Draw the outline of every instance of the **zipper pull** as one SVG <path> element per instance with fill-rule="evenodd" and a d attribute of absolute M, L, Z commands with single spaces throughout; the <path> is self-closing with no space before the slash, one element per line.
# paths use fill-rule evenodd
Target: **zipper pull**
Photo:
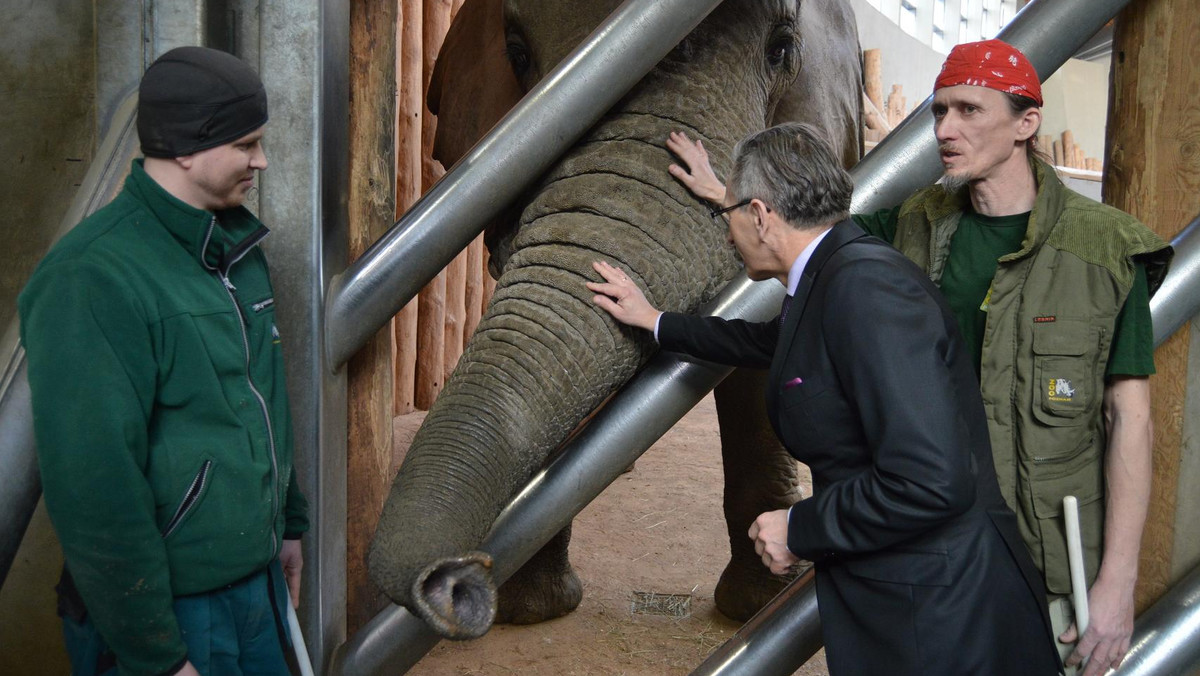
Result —
<path fill-rule="evenodd" d="M 220 278 L 225 287 L 231 292 L 236 292 L 236 288 L 225 274 L 221 274 Z"/>

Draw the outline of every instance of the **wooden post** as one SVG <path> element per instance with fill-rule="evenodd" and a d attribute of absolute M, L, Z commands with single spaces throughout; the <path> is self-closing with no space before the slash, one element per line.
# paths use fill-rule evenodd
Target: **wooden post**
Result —
<path fill-rule="evenodd" d="M 864 82 L 865 92 L 868 98 L 877 110 L 884 110 L 884 104 L 881 67 L 881 48 L 863 50 L 864 68 Z"/>
<path fill-rule="evenodd" d="M 1053 162 L 1055 166 L 1065 166 L 1064 162 L 1063 147 L 1060 140 L 1054 140 L 1052 150 Z"/>
<path fill-rule="evenodd" d="M 1168 241 L 1200 212 L 1200 152 L 1196 152 L 1200 115 L 1200 69 L 1195 67 L 1198 54 L 1194 37 L 1200 29 L 1200 12 L 1195 12 L 1194 0 L 1141 0 L 1125 7 L 1115 25 L 1106 145 L 1107 161 L 1104 189 L 1105 201 L 1136 216 Z M 1167 589 L 1181 568 L 1196 563 L 1177 559 L 1178 550 L 1194 554 L 1200 531 L 1193 508 L 1178 509 L 1177 504 L 1194 505 L 1195 485 L 1180 485 L 1198 459 L 1184 450 L 1188 390 L 1190 329 L 1187 323 L 1154 353 L 1157 374 L 1151 377 L 1152 415 L 1154 430 L 1153 475 L 1150 509 L 1142 542 L 1136 602 L 1139 610 L 1147 607 Z"/>
<path fill-rule="evenodd" d="M 396 112 L 395 88 L 397 6 L 395 0 L 362 0 L 351 4 L 350 14 L 349 213 L 351 260 L 359 256 L 393 224 L 395 209 L 394 121 Z M 369 340 L 348 362 L 347 529 L 347 623 L 351 633 L 379 609 L 380 594 L 367 576 L 366 555 L 386 495 L 392 451 L 392 334 L 390 324 Z"/>
<path fill-rule="evenodd" d="M 1051 135 L 1047 134 L 1037 136 L 1037 149 L 1041 152 L 1046 154 L 1052 158 L 1053 156 L 1053 143 Z"/>
<path fill-rule="evenodd" d="M 906 102 L 902 92 L 902 85 L 897 84 L 893 84 L 886 103 L 886 113 L 888 125 L 893 128 L 903 121 L 906 115 Z"/>
<path fill-rule="evenodd" d="M 466 321 L 466 307 L 465 300 L 467 273 L 467 251 L 463 250 L 455 257 L 446 269 L 446 305 L 444 339 L 444 374 L 448 377 L 455 367 L 462 353 Z"/>
<path fill-rule="evenodd" d="M 398 110 L 396 162 L 397 166 L 397 218 L 419 198 L 422 192 L 421 165 L 422 150 L 421 129 L 424 107 L 423 96 L 422 0 L 398 0 L 401 4 L 398 59 Z M 418 350 L 418 319 L 420 302 L 419 297 L 409 302 L 397 316 L 395 326 L 396 363 L 395 400 L 395 415 L 403 415 L 415 410 L 416 365 Z"/>
<path fill-rule="evenodd" d="M 1064 130 L 1061 135 L 1063 152 L 1062 153 L 1065 166 L 1075 167 L 1075 162 L 1076 154 L 1075 152 L 1076 148 L 1073 137 L 1073 133 L 1069 130 Z"/>
<path fill-rule="evenodd" d="M 444 385 L 445 373 L 445 331 L 446 271 L 442 270 L 420 294 L 415 404 L 418 409 L 429 410 Z M 422 102 L 425 97 L 435 61 L 449 26 L 452 3 L 448 0 L 425 0 L 423 7 L 423 47 Z M 428 190 L 445 172 L 440 164 L 430 156 L 436 130 L 436 118 L 425 108 L 422 115 L 422 174 L 423 190 Z"/>

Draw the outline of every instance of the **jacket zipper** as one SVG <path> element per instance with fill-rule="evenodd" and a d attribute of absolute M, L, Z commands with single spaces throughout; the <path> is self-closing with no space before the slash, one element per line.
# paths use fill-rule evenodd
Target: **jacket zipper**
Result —
<path fill-rule="evenodd" d="M 212 460 L 206 460 L 189 485 L 175 513 L 161 532 L 164 539 L 170 536 L 176 529 L 195 504 L 199 496 L 203 491 L 207 482 L 208 474 L 212 465 Z"/>
<path fill-rule="evenodd" d="M 256 313 L 262 312 L 265 309 L 272 306 L 274 303 L 274 299 L 270 298 L 260 302 L 256 303 L 251 306 L 252 310 Z"/>
<path fill-rule="evenodd" d="M 228 277 L 228 271 L 250 251 L 265 234 L 265 228 L 255 235 L 263 234 L 252 244 L 242 243 L 236 257 L 226 263 L 223 270 L 208 265 L 205 255 L 217 220 L 213 215 L 201 251 L 201 261 L 204 266 L 216 275 L 224 287 L 233 305 L 241 332 L 245 358 L 245 373 L 248 386 L 258 402 L 267 428 L 274 492 L 271 522 L 271 559 L 278 553 L 275 530 L 279 512 L 279 504 L 283 498 L 280 494 L 280 482 L 275 442 L 269 408 L 266 403 L 265 399 L 254 384 L 251 375 L 251 355 L 245 319 L 234 294 L 236 289 Z"/>

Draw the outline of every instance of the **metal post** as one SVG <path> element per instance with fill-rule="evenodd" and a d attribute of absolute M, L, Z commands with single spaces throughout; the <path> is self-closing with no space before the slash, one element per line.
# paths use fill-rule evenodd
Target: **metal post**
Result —
<path fill-rule="evenodd" d="M 380 239 L 330 285 L 326 303 L 326 327 L 330 365 L 340 366 L 481 231 L 483 226 L 547 168 L 707 16 L 721 0 L 627 0 L 536 87 Z"/>
<path fill-rule="evenodd" d="M 1200 279 L 1200 238 L 1194 237 L 1200 230 L 1200 215 L 1171 241 L 1175 252 L 1166 278 L 1150 302 L 1153 321 L 1155 347 L 1160 345 L 1200 311 L 1200 291 L 1195 287 Z"/>
<path fill-rule="evenodd" d="M 1121 666 L 1109 673 L 1113 676 L 1177 676 L 1200 674 L 1200 565 L 1181 580 L 1150 608 L 1137 618 L 1130 648 Z"/>
<path fill-rule="evenodd" d="M 792 582 L 729 639 L 710 654 L 698 668 L 691 672 L 692 676 L 763 676 L 770 674 L 789 676 L 794 673 L 798 665 L 806 663 L 823 645 L 815 586 L 815 571 L 811 570 Z"/>

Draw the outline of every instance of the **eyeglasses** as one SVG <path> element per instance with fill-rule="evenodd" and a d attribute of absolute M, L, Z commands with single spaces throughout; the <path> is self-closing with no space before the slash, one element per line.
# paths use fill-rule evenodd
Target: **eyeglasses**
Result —
<path fill-rule="evenodd" d="M 727 213 L 750 204 L 753 198 L 746 199 L 731 206 L 718 209 L 710 210 L 710 214 L 714 219 Z"/>

